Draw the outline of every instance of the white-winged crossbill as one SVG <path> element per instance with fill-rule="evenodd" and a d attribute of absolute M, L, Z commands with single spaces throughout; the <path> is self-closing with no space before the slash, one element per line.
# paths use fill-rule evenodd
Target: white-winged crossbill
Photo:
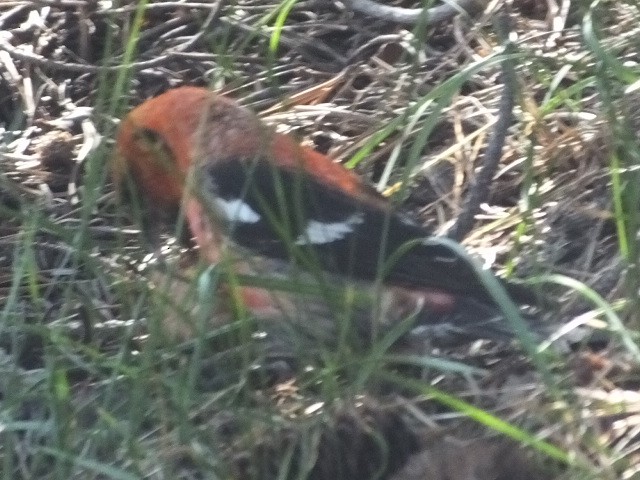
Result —
<path fill-rule="evenodd" d="M 467 258 L 462 257 L 415 222 L 395 209 L 392 203 L 352 172 L 318 152 L 300 145 L 289 136 L 277 133 L 236 102 L 203 88 L 184 87 L 171 90 L 136 107 L 123 120 L 118 131 L 114 167 L 114 178 L 117 185 L 129 184 L 148 210 L 146 223 L 157 224 L 169 220 L 174 225 L 181 211 L 191 235 L 199 247 L 203 259 L 215 265 L 231 251 L 235 262 L 247 252 L 286 264 L 288 273 L 297 269 L 306 272 L 305 277 L 333 284 L 337 281 L 360 286 L 371 285 L 371 291 L 379 292 L 377 313 L 381 324 L 390 325 L 413 314 L 416 327 L 428 328 L 441 340 L 448 337 L 505 339 L 511 337 L 511 329 Z M 246 308 L 257 315 L 282 309 L 282 298 L 265 289 L 246 286 L 239 295 Z M 520 304 L 533 304 L 533 296 L 523 287 L 502 282 L 513 299 Z M 251 273 L 255 270 L 247 262 L 237 261 L 238 273 Z M 270 272 L 265 268 L 257 270 L 262 274 Z"/>

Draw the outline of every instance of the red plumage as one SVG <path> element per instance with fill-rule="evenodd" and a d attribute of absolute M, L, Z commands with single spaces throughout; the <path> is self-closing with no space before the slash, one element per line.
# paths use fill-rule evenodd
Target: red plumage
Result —
<path fill-rule="evenodd" d="M 395 210 L 389 201 L 355 174 L 324 155 L 296 143 L 291 137 L 276 133 L 253 114 L 232 100 L 202 88 L 182 87 L 167 92 L 138 106 L 122 121 L 117 138 L 114 165 L 114 181 L 122 187 L 128 177 L 149 212 L 148 222 L 153 224 L 168 219 L 175 222 L 177 212 L 182 209 L 190 231 L 205 259 L 212 263 L 220 262 L 230 246 L 282 262 L 308 272 L 314 278 L 324 271 L 329 282 L 342 281 L 359 285 L 383 283 L 386 321 L 397 322 L 405 315 L 418 313 L 415 323 L 437 328 L 448 326 L 458 336 L 509 338 L 510 330 L 501 318 L 500 311 L 467 258 L 459 255 L 411 220 Z M 255 289 L 247 289 L 244 297 L 249 309 L 257 310 L 269 303 L 269 297 Z M 532 304 L 534 299 L 524 288 L 504 282 L 515 301 Z M 238 268 L 242 273 L 251 272 L 246 265 Z"/>

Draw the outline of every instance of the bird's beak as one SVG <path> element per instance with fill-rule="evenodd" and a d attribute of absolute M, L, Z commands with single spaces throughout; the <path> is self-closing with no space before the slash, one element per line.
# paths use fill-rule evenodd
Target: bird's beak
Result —
<path fill-rule="evenodd" d="M 145 242 L 154 250 L 160 247 L 169 235 L 175 235 L 181 243 L 188 244 L 192 238 L 184 226 L 179 233 L 175 231 L 177 223 L 184 225 L 185 222 L 177 222 L 180 213 L 180 204 L 172 205 L 159 204 L 143 195 L 135 179 L 128 171 L 127 164 L 117 152 L 112 159 L 112 178 L 114 183 L 116 195 L 116 201 L 119 205 L 120 211 L 125 212 L 126 216 L 140 228 Z"/>

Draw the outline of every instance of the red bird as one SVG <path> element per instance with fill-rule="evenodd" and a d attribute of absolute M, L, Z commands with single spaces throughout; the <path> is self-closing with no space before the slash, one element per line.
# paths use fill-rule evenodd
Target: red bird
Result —
<path fill-rule="evenodd" d="M 512 332 L 469 261 L 410 219 L 394 209 L 390 202 L 356 175 L 322 154 L 298 144 L 291 137 L 276 133 L 249 111 L 230 99 L 202 88 L 183 87 L 171 90 L 134 108 L 121 123 L 117 137 L 114 178 L 118 186 L 128 182 L 148 212 L 147 222 L 156 225 L 168 221 L 175 226 L 181 208 L 189 229 L 204 258 L 211 263 L 218 263 L 229 250 L 250 252 L 308 272 L 311 277 L 325 271 L 327 282 L 334 283 L 337 278 L 356 285 L 383 283 L 385 312 L 396 321 L 419 310 L 415 322 L 440 339 L 448 341 L 449 337 L 506 339 L 512 337 Z M 254 288 L 245 290 L 244 298 L 248 308 L 258 310 L 271 305 L 268 293 Z M 516 302 L 532 305 L 533 297 L 522 287 L 504 282 L 504 286 Z"/>

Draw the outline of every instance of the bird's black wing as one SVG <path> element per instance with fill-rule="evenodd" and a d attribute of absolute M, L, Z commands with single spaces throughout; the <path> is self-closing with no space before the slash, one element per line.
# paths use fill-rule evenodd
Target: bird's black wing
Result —
<path fill-rule="evenodd" d="M 436 288 L 451 292 L 468 294 L 482 301 L 493 302 L 468 259 L 459 255 L 445 244 L 434 242 L 428 231 L 393 209 L 384 209 L 379 202 L 364 201 L 329 185 L 302 171 L 276 167 L 265 158 L 233 159 L 204 166 L 201 175 L 201 188 L 207 204 L 213 207 L 213 214 L 224 221 L 233 240 L 240 245 L 266 256 L 292 260 L 306 269 L 319 269 L 357 279 L 370 280 L 382 277 L 386 282 L 417 287 Z M 515 300 L 530 304 L 527 290 L 505 284 Z"/>

